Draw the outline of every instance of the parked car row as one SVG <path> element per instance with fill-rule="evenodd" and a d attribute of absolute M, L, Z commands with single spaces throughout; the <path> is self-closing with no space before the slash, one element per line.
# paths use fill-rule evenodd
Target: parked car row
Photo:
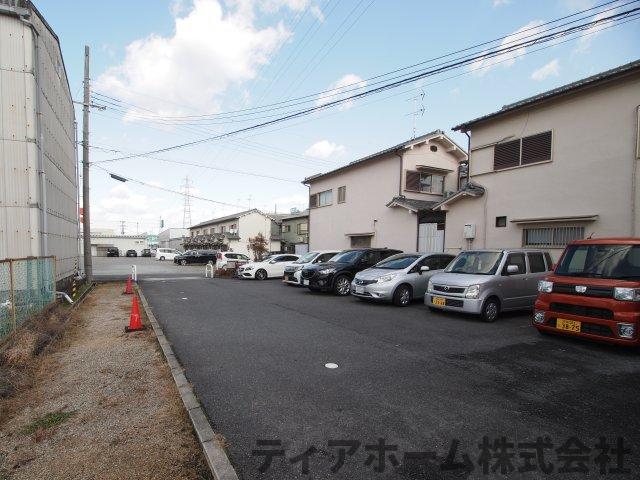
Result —
<path fill-rule="evenodd" d="M 495 322 L 501 312 L 517 310 L 533 310 L 532 323 L 541 334 L 557 333 L 613 343 L 640 345 L 640 239 L 631 239 L 593 239 L 570 242 L 555 266 L 549 253 L 543 249 L 527 248 L 466 250 L 456 256 L 445 253 L 406 253 L 386 248 L 363 248 L 340 251 L 314 251 L 301 256 L 288 254 L 271 255 L 259 262 L 249 262 L 238 269 L 239 277 L 262 280 L 274 277 L 283 277 L 283 283 L 344 296 L 351 295 L 363 300 L 390 302 L 399 306 L 405 306 L 420 298 L 431 311 L 446 311 L 477 315 L 487 322 Z"/>

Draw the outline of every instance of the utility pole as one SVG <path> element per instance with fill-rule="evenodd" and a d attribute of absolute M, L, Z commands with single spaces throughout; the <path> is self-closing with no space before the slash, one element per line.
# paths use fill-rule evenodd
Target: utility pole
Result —
<path fill-rule="evenodd" d="M 125 222 L 123 219 L 121 222 L 120 220 L 121 231 L 121 235 L 124 235 L 125 233 Z"/>
<path fill-rule="evenodd" d="M 191 219 L 190 194 L 190 189 L 192 185 L 188 176 L 185 176 L 184 182 L 182 186 L 184 190 L 184 197 L 183 220 L 183 228 L 187 228 L 191 227 L 192 220 Z"/>
<path fill-rule="evenodd" d="M 87 284 L 93 283 L 93 276 L 91 248 L 90 209 L 89 180 L 89 119 L 90 97 L 90 81 L 89 77 L 90 53 L 89 46 L 86 45 L 84 59 L 84 86 L 83 109 L 83 156 L 82 160 L 83 178 L 83 235 L 84 257 L 84 267 Z"/>

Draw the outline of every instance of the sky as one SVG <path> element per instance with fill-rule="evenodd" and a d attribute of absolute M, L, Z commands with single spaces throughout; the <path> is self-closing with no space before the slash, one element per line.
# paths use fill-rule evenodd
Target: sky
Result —
<path fill-rule="evenodd" d="M 73 100 L 82 100 L 84 44 L 91 48 L 91 85 L 95 103 L 107 109 L 92 108 L 90 123 L 90 161 L 97 162 L 208 138 L 277 117 L 285 110 L 270 110 L 252 116 L 239 111 L 307 96 L 305 106 L 320 106 L 327 102 L 321 92 L 350 85 L 358 93 L 375 84 L 371 77 L 510 34 L 509 41 L 541 30 L 542 23 L 606 2 L 589 0 L 461 0 L 455 3 L 426 0 L 156 0 L 119 1 L 35 0 L 36 5 L 60 38 Z M 282 213 L 307 207 L 308 191 L 302 180 L 407 140 L 439 128 L 464 147 L 467 138 L 450 128 L 464 121 L 498 110 L 501 106 L 640 58 L 640 19 L 613 28 L 588 30 L 573 40 L 538 50 L 534 47 L 466 67 L 276 125 L 167 152 L 102 163 L 91 168 L 91 228 L 120 230 L 124 221 L 125 233 L 158 233 L 162 217 L 165 228 L 184 226 L 184 197 L 170 191 L 181 192 L 187 176 L 191 185 L 191 224 L 249 208 Z M 606 16 L 639 5 L 620 0 Z M 116 181 L 98 166 L 142 183 Z M 77 107 L 76 118 L 81 127 L 82 111 Z"/>

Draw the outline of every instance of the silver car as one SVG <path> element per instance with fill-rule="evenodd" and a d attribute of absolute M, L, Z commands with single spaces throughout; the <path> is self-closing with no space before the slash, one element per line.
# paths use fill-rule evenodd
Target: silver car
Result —
<path fill-rule="evenodd" d="M 436 273 L 440 272 L 454 259 L 453 255 L 441 253 L 402 253 L 391 256 L 371 267 L 356 274 L 351 284 L 351 294 L 360 298 L 381 301 L 392 302 L 398 306 L 408 306 L 414 298 L 422 298 L 426 291 L 429 278 Z"/>
<path fill-rule="evenodd" d="M 552 267 L 552 259 L 547 251 L 533 249 L 506 249 L 502 250 L 471 250 L 461 252 L 449 265 L 444 272 L 433 276 L 430 280 L 424 299 L 425 304 L 432 309 L 436 309 L 478 314 L 487 322 L 494 322 L 501 311 L 528 309 L 532 308 L 536 299 L 538 281 L 548 274 Z"/>

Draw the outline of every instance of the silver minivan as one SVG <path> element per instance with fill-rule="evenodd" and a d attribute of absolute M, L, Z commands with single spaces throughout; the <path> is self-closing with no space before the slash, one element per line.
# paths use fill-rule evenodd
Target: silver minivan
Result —
<path fill-rule="evenodd" d="M 424 302 L 431 309 L 454 311 L 480 315 L 485 322 L 494 322 L 501 311 L 506 311 L 532 308 L 536 299 L 538 282 L 553 269 L 550 254 L 542 249 L 516 249 L 472 250 L 461 252 L 442 273 L 433 276 L 430 280 Z"/>
<path fill-rule="evenodd" d="M 398 306 L 408 306 L 414 298 L 422 298 L 426 291 L 429 278 L 433 275 L 442 271 L 455 256 L 443 253 L 401 253 L 386 258 L 372 267 L 357 273 L 351 284 L 351 295 L 364 299 L 391 302 Z"/>

